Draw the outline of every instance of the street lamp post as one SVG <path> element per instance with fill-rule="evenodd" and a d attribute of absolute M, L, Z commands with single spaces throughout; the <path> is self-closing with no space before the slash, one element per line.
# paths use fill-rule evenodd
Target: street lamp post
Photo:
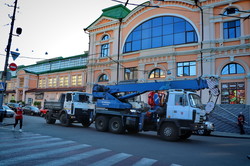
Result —
<path fill-rule="evenodd" d="M 18 0 L 15 0 L 14 5 L 14 9 L 12 18 L 11 22 L 11 26 L 9 36 L 8 42 L 6 50 L 6 57 L 5 61 L 4 70 L 2 74 L 2 80 L 4 87 L 3 91 L 0 94 L 0 123 L 1 125 L 4 117 L 3 103 L 4 98 L 4 94 L 6 90 L 7 71 L 8 64 L 10 53 L 12 38 L 14 26 L 15 17 L 17 5 Z"/>

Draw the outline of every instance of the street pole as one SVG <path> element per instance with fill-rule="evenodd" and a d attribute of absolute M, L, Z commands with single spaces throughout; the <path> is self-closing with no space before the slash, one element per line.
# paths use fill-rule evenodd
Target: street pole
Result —
<path fill-rule="evenodd" d="M 7 72 L 8 63 L 10 54 L 11 45 L 13 32 L 14 26 L 15 17 L 17 5 L 18 0 L 15 0 L 14 5 L 14 9 L 12 18 L 11 22 L 11 26 L 9 36 L 8 42 L 6 50 L 6 57 L 5 61 L 4 70 L 2 74 L 2 81 L 4 85 L 4 89 L 0 94 L 0 124 L 2 124 L 4 116 L 4 112 L 3 107 L 4 96 L 6 89 Z"/>

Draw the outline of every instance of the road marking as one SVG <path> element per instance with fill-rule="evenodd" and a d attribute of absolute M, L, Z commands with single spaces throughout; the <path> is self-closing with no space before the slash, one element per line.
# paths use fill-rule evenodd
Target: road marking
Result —
<path fill-rule="evenodd" d="M 28 160 L 32 160 L 44 157 L 51 155 L 53 155 L 67 152 L 81 149 L 85 148 L 90 147 L 90 145 L 82 144 L 81 145 L 77 145 L 64 148 L 62 148 L 54 150 L 47 151 L 40 153 L 36 153 L 24 156 L 9 158 L 11 159 L 1 160 L 0 166 L 5 166 L 17 164 Z"/>
<path fill-rule="evenodd" d="M 128 158 L 128 157 L 132 156 L 132 155 L 124 153 L 120 153 L 115 155 L 114 155 L 99 161 L 89 165 L 90 166 L 110 166 L 119 162 L 123 160 Z"/>
<path fill-rule="evenodd" d="M 14 134 L 0 134 L 4 136 L 5 140 L 0 142 L 0 166 L 4 166 L 15 165 L 24 163 L 28 166 L 32 164 L 32 166 L 37 159 L 39 166 L 53 166 L 74 165 L 78 165 L 82 161 L 89 161 L 88 165 L 93 166 L 106 166 L 117 165 L 125 163 L 131 163 L 128 165 L 138 166 L 167 165 L 163 163 L 161 163 L 157 160 L 148 158 L 136 157 L 136 161 L 133 155 L 125 153 L 116 153 L 109 149 L 101 148 L 88 148 L 92 145 L 83 144 L 79 144 L 74 141 L 66 141 L 60 138 L 59 138 L 26 132 L 21 133 L 17 132 L 9 132 Z M 181 166 L 173 163 L 173 164 L 166 164 L 171 166 Z M 106 156 L 105 158 L 101 157 L 100 159 L 100 155 Z M 60 155 L 65 157 L 59 157 Z M 46 159 L 49 157 L 49 160 Z"/>
<path fill-rule="evenodd" d="M 0 153 L 0 155 L 4 155 L 14 153 L 21 152 L 34 149 L 46 148 L 60 145 L 64 145 L 68 144 L 75 143 L 74 141 L 64 141 L 62 142 L 48 143 L 39 145 L 24 147 L 10 149 L 6 150 L 2 150 Z M 55 139 L 53 140 L 57 140 L 59 139 Z"/>
<path fill-rule="evenodd" d="M 45 163 L 38 165 L 39 166 L 46 166 L 50 165 L 55 166 L 59 166 L 69 164 L 73 162 L 88 158 L 105 152 L 112 151 L 108 149 L 103 149 L 103 148 L 101 149 L 97 149 L 82 153 L 75 155 L 70 156 L 62 159 L 56 159 L 56 160 Z"/>
<path fill-rule="evenodd" d="M 142 158 L 142 159 L 137 162 L 138 163 L 133 164 L 133 166 L 150 166 L 154 164 L 156 161 L 157 163 L 157 160 L 146 158 Z"/>
<path fill-rule="evenodd" d="M 1 145 L 1 149 L 3 147 L 12 147 L 15 146 L 13 147 L 17 146 L 29 144 L 27 145 L 31 144 L 36 143 L 42 143 L 48 141 L 59 140 L 63 140 L 59 138 L 47 138 L 49 139 L 35 140 L 31 139 L 23 141 L 23 142 L 18 141 L 14 141 L 16 142 L 14 143 L 9 144 Z"/>
<path fill-rule="evenodd" d="M 12 138 L 8 137 L 7 138 L 5 137 L 6 138 L 1 138 L 1 142 L 5 142 L 16 141 L 17 139 L 20 140 L 32 139 L 47 138 L 51 138 L 51 136 L 45 136 L 37 135 L 33 136 L 33 135 L 30 136 L 26 135 L 26 137 L 17 138 L 17 137 Z"/>

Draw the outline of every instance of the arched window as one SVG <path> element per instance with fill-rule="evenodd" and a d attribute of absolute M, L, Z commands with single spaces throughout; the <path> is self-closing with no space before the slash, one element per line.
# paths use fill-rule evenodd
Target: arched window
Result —
<path fill-rule="evenodd" d="M 110 44 L 108 43 L 104 43 L 106 44 L 102 44 L 101 47 L 101 57 L 105 57 L 109 56 Z M 101 41 L 105 41 L 109 39 L 109 36 L 108 35 L 104 35 L 101 40 Z"/>
<path fill-rule="evenodd" d="M 104 35 L 101 40 L 104 41 L 109 39 L 109 36 L 108 35 Z"/>
<path fill-rule="evenodd" d="M 105 74 L 103 74 L 99 77 L 98 82 L 105 82 L 109 81 L 109 79 L 107 75 Z"/>
<path fill-rule="evenodd" d="M 223 14 L 224 15 L 228 15 L 232 14 L 239 13 L 239 9 L 235 8 L 231 7 L 233 8 L 226 8 Z"/>
<path fill-rule="evenodd" d="M 150 72 L 148 79 L 149 78 L 165 78 L 166 76 L 164 72 L 162 72 L 164 71 L 158 68 L 155 69 Z"/>
<path fill-rule="evenodd" d="M 245 73 L 245 71 L 243 67 L 239 64 L 235 63 L 229 63 L 231 64 L 226 64 L 228 65 L 224 66 L 221 72 L 221 75 L 234 74 L 241 74 Z"/>
<path fill-rule="evenodd" d="M 196 32 L 191 24 L 182 18 L 170 16 L 163 16 L 161 17 L 157 17 L 149 20 L 143 23 L 138 26 L 131 32 L 127 38 L 125 43 L 123 52 L 126 53 L 141 50 L 160 47 L 190 43 L 195 43 L 198 41 Z"/>

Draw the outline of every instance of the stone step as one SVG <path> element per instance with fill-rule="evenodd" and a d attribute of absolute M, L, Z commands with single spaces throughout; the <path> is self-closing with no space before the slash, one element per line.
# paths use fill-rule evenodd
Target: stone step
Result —
<path fill-rule="evenodd" d="M 237 124 L 237 118 L 240 112 L 244 112 L 243 113 L 245 117 L 245 121 L 248 122 L 244 125 L 246 133 L 250 133 L 250 122 L 249 124 L 250 107 L 246 105 L 242 104 L 219 104 L 221 105 L 217 105 L 215 109 L 209 116 L 209 121 L 213 122 L 215 125 L 216 131 L 227 132 L 235 133 L 239 133 L 239 128 Z"/>

